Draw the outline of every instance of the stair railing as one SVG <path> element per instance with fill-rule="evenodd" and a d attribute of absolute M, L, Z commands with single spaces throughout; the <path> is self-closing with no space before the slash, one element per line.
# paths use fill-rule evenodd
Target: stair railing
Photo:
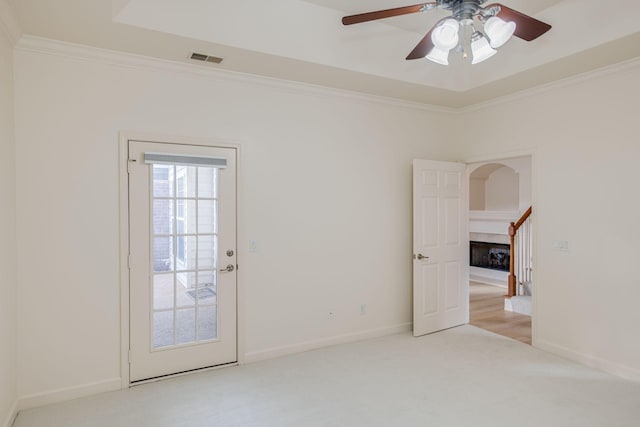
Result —
<path fill-rule="evenodd" d="M 532 263 L 532 222 L 531 218 L 532 210 L 531 206 L 516 223 L 511 222 L 509 228 L 510 250 L 510 270 L 508 278 L 508 293 L 507 298 L 524 294 L 524 284 L 531 281 Z"/>

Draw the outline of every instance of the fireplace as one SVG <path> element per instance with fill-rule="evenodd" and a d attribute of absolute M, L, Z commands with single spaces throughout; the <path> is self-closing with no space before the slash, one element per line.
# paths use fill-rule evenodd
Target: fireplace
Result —
<path fill-rule="evenodd" d="M 470 264 L 471 266 L 495 270 L 509 272 L 510 258 L 510 246 L 506 244 L 472 241 L 470 243 Z"/>

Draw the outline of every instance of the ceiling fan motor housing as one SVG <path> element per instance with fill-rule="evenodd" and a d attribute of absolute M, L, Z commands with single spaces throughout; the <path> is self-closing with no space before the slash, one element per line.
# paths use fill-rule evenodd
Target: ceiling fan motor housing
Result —
<path fill-rule="evenodd" d="M 486 0 L 438 0 L 439 6 L 440 8 L 447 9 L 452 11 L 452 16 L 462 24 L 467 25 L 472 23 L 475 16 L 479 13 L 482 4 L 486 2 Z"/>

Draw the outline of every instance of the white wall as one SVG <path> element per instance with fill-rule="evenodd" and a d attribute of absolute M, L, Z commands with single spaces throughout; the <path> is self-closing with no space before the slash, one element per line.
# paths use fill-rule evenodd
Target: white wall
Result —
<path fill-rule="evenodd" d="M 535 343 L 541 347 L 640 381 L 640 342 L 637 338 L 640 315 L 637 304 L 640 299 L 640 277 L 636 269 L 640 252 L 640 200 L 638 194 L 640 146 L 637 125 L 640 108 L 640 62 L 614 72 L 557 87 L 523 98 L 470 111 L 460 117 L 470 131 L 499 118 L 501 126 L 487 129 L 473 139 L 468 134 L 466 151 L 470 158 L 487 155 L 498 155 L 519 150 L 534 150 L 534 210 L 536 230 L 536 304 Z M 569 241 L 569 252 L 559 252 L 552 249 L 553 240 Z"/>
<path fill-rule="evenodd" d="M 374 330 L 385 331 L 411 322 L 411 162 L 412 158 L 457 159 L 453 115 L 347 97 L 201 75 L 126 66 L 19 50 L 16 56 L 16 85 L 19 263 L 22 290 L 20 308 L 21 395 L 33 403 L 51 391 L 73 392 L 74 387 L 109 385 L 120 376 L 118 197 L 118 132 L 128 130 L 233 140 L 242 144 L 242 182 L 240 222 L 246 240 L 240 242 L 239 253 L 246 312 L 246 352 L 256 358 L 280 347 Z M 247 240 L 258 241 L 258 253 L 247 253 Z M 360 317 L 360 304 L 367 304 L 367 314 Z"/>
<path fill-rule="evenodd" d="M 512 169 L 508 167 L 503 167 L 490 174 L 485 183 L 485 209 L 491 211 L 517 211 L 519 206 L 519 178 L 517 173 Z"/>
<path fill-rule="evenodd" d="M 485 192 L 486 186 L 486 178 L 476 178 L 471 175 L 469 182 L 469 210 L 485 210 L 486 203 L 485 202 L 486 196 Z"/>
<path fill-rule="evenodd" d="M 16 267 L 16 237 L 15 160 L 14 115 L 13 58 L 13 45 L 4 30 L 3 23 L 0 18 L 0 426 L 4 427 L 10 420 L 16 400 L 16 376 L 17 364 L 16 345 L 17 318 L 15 309 L 17 300 Z"/>
<path fill-rule="evenodd" d="M 639 176 L 635 163 L 640 153 L 633 121 L 640 106 L 640 66 L 457 116 L 356 99 L 179 72 L 158 71 L 19 50 L 16 59 L 16 122 L 20 300 L 20 396 L 28 397 L 119 380 L 118 171 L 118 132 L 122 129 L 236 140 L 243 145 L 242 241 L 239 250 L 245 285 L 247 353 L 256 357 L 282 347 L 354 333 L 390 328 L 410 322 L 411 262 L 411 158 L 451 159 L 495 155 L 526 149 L 535 149 L 534 177 L 537 241 L 536 342 L 539 346 L 628 376 L 640 378 L 640 342 L 634 339 L 640 315 L 634 304 L 640 298 L 640 281 L 633 268 L 638 255 L 640 201 L 634 197 Z M 479 136 L 449 134 L 449 129 L 476 129 L 500 116 L 503 127 Z M 551 251 L 553 240 L 569 240 L 569 253 Z M 247 253 L 248 239 L 258 240 L 259 253 Z M 358 315 L 362 303 L 367 304 L 367 316 Z M 326 319 L 329 309 L 336 313 L 333 320 Z M 474 141 L 461 148 L 457 141 Z M 12 195 L 11 185 L 1 187 Z"/>
<path fill-rule="evenodd" d="M 516 171 L 518 178 L 519 185 L 518 190 L 518 195 L 519 203 L 518 210 L 522 212 L 526 211 L 532 204 L 532 161 L 531 156 L 520 157 L 500 160 L 500 162 Z"/>

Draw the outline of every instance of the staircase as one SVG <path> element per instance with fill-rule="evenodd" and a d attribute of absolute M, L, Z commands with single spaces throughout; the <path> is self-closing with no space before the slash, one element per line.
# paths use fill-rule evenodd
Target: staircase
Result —
<path fill-rule="evenodd" d="M 505 310 L 511 311 L 531 316 L 532 312 L 532 264 L 533 242 L 533 230 L 531 217 L 532 211 L 531 206 L 516 223 L 512 222 L 509 227 L 510 249 L 510 270 L 508 280 L 508 293 L 505 299 Z"/>

